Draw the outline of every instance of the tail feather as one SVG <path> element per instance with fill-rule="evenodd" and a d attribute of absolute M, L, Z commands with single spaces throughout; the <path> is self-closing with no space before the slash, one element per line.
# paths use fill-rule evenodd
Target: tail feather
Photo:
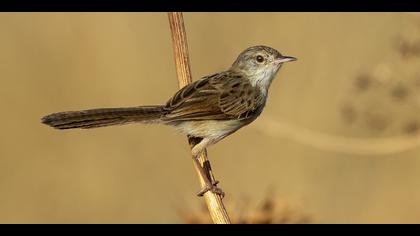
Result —
<path fill-rule="evenodd" d="M 141 107 L 119 108 L 106 108 L 76 111 L 71 111 L 55 113 L 46 116 L 42 118 L 42 123 L 58 129 L 65 129 L 80 128 L 84 129 L 101 127 L 115 125 L 120 125 L 134 122 L 151 123 L 161 122 L 159 121 L 163 113 L 163 106 L 139 106 Z"/>

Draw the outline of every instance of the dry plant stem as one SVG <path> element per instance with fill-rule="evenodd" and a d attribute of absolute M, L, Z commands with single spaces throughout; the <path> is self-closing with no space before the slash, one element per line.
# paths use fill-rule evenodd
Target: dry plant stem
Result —
<path fill-rule="evenodd" d="M 168 15 L 172 36 L 175 60 L 177 76 L 180 88 L 192 82 L 189 60 L 189 56 L 187 42 L 182 13 L 176 12 L 170 12 Z M 210 191 L 207 191 L 204 195 L 205 201 L 212 219 L 214 223 L 221 224 L 229 224 L 230 220 L 226 210 L 223 204 L 221 196 Z M 199 155 L 198 159 L 201 166 L 194 165 L 200 180 L 201 187 L 205 187 L 206 183 L 205 178 L 208 178 L 212 183 L 216 182 L 212 173 L 209 160 L 207 158 L 207 152 L 205 151 Z M 195 146 L 198 140 L 195 138 L 189 138 L 188 140 L 191 148 Z M 201 170 L 198 168 L 203 168 L 206 176 L 200 174 Z"/>

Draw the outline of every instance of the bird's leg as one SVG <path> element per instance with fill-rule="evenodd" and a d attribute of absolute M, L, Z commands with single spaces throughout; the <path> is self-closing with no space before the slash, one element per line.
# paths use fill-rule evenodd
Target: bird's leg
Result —
<path fill-rule="evenodd" d="M 196 139 L 198 138 L 193 138 L 189 137 L 192 143 L 193 142 L 194 147 L 192 148 L 192 152 L 194 164 L 199 171 L 200 178 L 201 177 L 204 181 L 206 186 L 197 193 L 198 196 L 202 196 L 208 191 L 210 191 L 221 196 L 222 198 L 224 197 L 224 193 L 221 189 L 217 187 L 218 181 L 213 181 L 213 180 L 205 170 L 198 159 L 200 155 L 204 150 L 205 152 L 205 147 L 209 145 L 210 141 L 209 139 L 193 140 L 191 140 L 192 139 Z"/>
<path fill-rule="evenodd" d="M 225 194 L 224 193 L 221 189 L 217 187 L 217 183 L 218 185 L 219 181 L 212 182 L 208 177 L 200 163 L 198 159 L 198 156 L 194 157 L 193 157 L 195 165 L 199 169 L 200 175 L 203 179 L 205 183 L 206 186 L 200 190 L 197 194 L 199 196 L 203 196 L 206 192 L 210 191 L 221 196 L 223 198 Z"/>

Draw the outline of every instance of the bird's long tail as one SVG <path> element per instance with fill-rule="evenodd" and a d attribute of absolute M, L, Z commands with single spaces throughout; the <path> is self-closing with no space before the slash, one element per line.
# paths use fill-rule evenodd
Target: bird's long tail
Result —
<path fill-rule="evenodd" d="M 136 122 L 149 123 L 159 123 L 160 119 L 164 112 L 163 106 L 139 106 L 141 107 L 117 108 L 106 108 L 77 111 L 71 111 L 55 113 L 46 116 L 42 118 L 42 123 L 43 123 L 57 129 L 66 129 L 81 128 L 85 129 L 124 124 Z"/>

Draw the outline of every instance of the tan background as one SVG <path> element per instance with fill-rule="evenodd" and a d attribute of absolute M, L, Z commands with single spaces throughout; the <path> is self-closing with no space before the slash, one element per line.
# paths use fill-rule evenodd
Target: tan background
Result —
<path fill-rule="evenodd" d="M 260 119 L 208 150 L 216 175 L 227 195 L 226 202 L 245 197 L 257 202 L 272 188 L 286 202 L 296 202 L 315 222 L 330 223 L 420 223 L 420 163 L 418 143 L 420 75 L 418 65 L 420 17 L 415 14 L 390 13 L 186 13 L 185 17 L 194 77 L 199 77 L 227 68 L 241 51 L 249 46 L 260 44 L 272 46 L 285 54 L 297 57 L 298 61 L 284 66 L 271 88 L 268 105 Z M 132 106 L 165 102 L 177 89 L 167 15 L 163 13 L 4 13 L 0 15 L 0 105 L 2 109 L 0 119 L 0 223 L 183 223 L 178 211 L 195 210 L 202 200 L 194 196 L 199 186 L 189 155 L 186 139 L 168 127 L 136 125 L 87 130 L 57 131 L 40 124 L 40 117 L 52 112 L 100 107 Z M 391 138 L 401 135 L 415 144 L 395 150 L 392 143 L 372 150 L 368 142 L 384 137 Z M 402 57 L 397 45 L 405 40 L 411 43 L 409 56 Z M 270 122 L 286 124 L 295 138 L 271 127 Z M 377 79 L 373 82 L 359 78 L 362 73 L 372 74 Z M 341 138 L 349 138 L 359 144 L 348 147 Z M 299 129 L 310 130 L 310 134 L 300 133 Z"/>

